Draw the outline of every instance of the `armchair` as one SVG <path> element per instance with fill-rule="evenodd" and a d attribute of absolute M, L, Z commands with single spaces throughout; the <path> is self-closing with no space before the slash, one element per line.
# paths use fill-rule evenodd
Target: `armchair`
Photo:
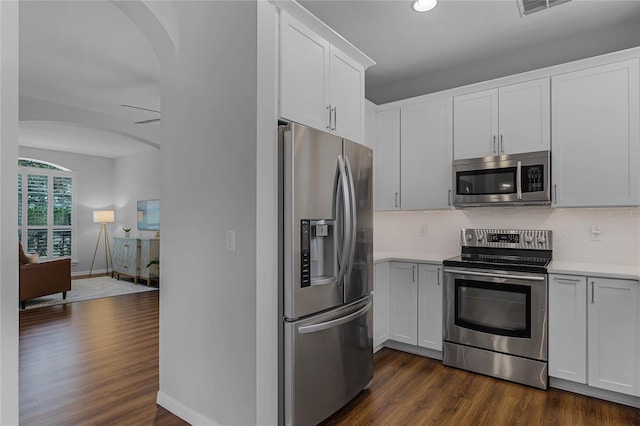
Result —
<path fill-rule="evenodd" d="M 67 258 L 41 262 L 37 263 L 22 263 L 29 257 L 24 254 L 21 244 L 19 247 L 20 266 L 19 270 L 20 302 L 23 310 L 26 305 L 26 300 L 56 293 L 62 292 L 63 299 L 66 299 L 66 293 L 71 290 L 71 259 Z"/>

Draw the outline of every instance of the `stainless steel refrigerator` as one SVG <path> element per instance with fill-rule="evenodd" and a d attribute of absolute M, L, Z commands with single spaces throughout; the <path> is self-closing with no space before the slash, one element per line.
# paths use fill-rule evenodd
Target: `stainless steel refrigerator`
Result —
<path fill-rule="evenodd" d="M 281 277 L 282 287 L 281 380 L 282 422 L 287 425 L 314 425 L 331 415 L 369 385 L 373 376 L 372 327 L 373 232 L 372 219 L 372 152 L 369 148 L 345 139 L 296 124 L 280 126 L 282 205 Z"/>

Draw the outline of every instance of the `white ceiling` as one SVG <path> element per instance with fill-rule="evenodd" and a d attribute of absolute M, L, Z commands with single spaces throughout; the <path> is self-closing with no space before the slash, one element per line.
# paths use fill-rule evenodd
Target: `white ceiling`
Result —
<path fill-rule="evenodd" d="M 366 97 L 378 104 L 516 73 L 640 45 L 640 0 L 574 0 L 522 18 L 516 0 L 442 0 L 433 11 L 419 15 L 410 9 L 410 0 L 302 0 L 301 4 L 378 63 L 366 73 Z M 108 1 L 20 1 L 20 95 L 31 100 L 40 99 L 96 112 L 132 122 L 158 117 L 158 114 L 120 107 L 123 103 L 160 110 L 159 64 L 151 46 L 131 21 Z M 76 130 L 66 146 L 61 129 L 65 127 L 43 122 L 28 124 L 22 121 L 21 144 L 46 147 L 45 126 L 52 126 L 50 134 L 61 136 L 53 143 L 54 149 L 115 157 L 131 152 L 124 148 L 123 136 L 105 137 L 105 132 L 88 132 L 86 128 Z M 21 108 L 21 120 L 51 120 L 45 117 L 22 117 L 28 113 Z M 149 149 L 141 141 L 130 139 L 136 150 Z"/>
<path fill-rule="evenodd" d="M 536 13 L 521 17 L 517 0 L 440 0 L 435 9 L 426 13 L 415 13 L 410 7 L 410 0 L 302 0 L 300 3 L 378 63 L 366 72 L 366 97 L 377 104 L 482 81 L 640 45 L 640 0 L 573 0 Z"/>
<path fill-rule="evenodd" d="M 147 149 L 154 149 L 148 145 L 129 137 L 112 132 L 60 122 L 40 121 L 24 121 L 20 123 L 19 133 L 20 145 L 35 148 L 89 155 L 110 158 L 114 158 L 138 152 Z"/>
<path fill-rule="evenodd" d="M 147 40 L 129 18 L 108 1 L 22 1 L 20 5 L 19 40 L 20 70 L 20 95 L 67 105 L 104 114 L 106 123 L 113 121 L 113 117 L 125 119 L 129 123 L 159 117 L 157 113 L 122 107 L 121 104 L 129 104 L 160 111 L 160 83 L 158 59 Z M 116 157 L 151 147 L 139 141 L 104 131 L 94 131 L 81 127 L 73 130 L 66 142 L 62 129 L 72 130 L 72 125 L 41 122 L 37 124 L 21 121 L 21 145 L 43 148 L 47 146 L 45 128 L 50 127 L 51 149 L 101 156 Z M 48 117 L 25 117 L 21 107 L 21 120 L 40 120 Z M 157 122 L 139 126 L 158 126 Z"/>

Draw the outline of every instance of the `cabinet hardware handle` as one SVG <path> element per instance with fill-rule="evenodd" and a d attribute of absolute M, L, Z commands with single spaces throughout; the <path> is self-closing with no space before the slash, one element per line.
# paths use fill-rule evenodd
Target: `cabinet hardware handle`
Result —
<path fill-rule="evenodd" d="M 500 152 L 503 153 L 504 153 L 503 142 L 503 136 L 501 133 L 500 138 Z"/>
<path fill-rule="evenodd" d="M 328 112 L 328 126 L 327 124 L 326 129 L 331 129 L 331 105 L 330 105 L 326 107 L 326 108 Z"/>
<path fill-rule="evenodd" d="M 416 282 L 416 267 L 417 266 L 413 265 L 413 282 Z"/>
<path fill-rule="evenodd" d="M 574 279 L 566 278 L 554 277 L 554 280 L 559 281 L 572 282 L 576 282 L 576 283 L 580 281 L 580 279 L 578 278 Z"/>
<path fill-rule="evenodd" d="M 592 281 L 591 284 L 591 297 L 592 295 L 591 299 L 591 303 L 593 304 L 595 303 L 594 300 L 594 291 L 595 293 L 594 286 L 594 281 Z"/>
<path fill-rule="evenodd" d="M 554 184 L 554 203 L 557 204 L 557 184 Z"/>
<path fill-rule="evenodd" d="M 496 148 L 496 137 L 497 136 L 493 135 L 493 153 L 495 154 L 497 153 Z"/>
<path fill-rule="evenodd" d="M 399 207 L 398 198 L 398 194 L 399 196 L 398 192 L 395 192 L 395 208 L 398 208 Z"/>
<path fill-rule="evenodd" d="M 437 284 L 440 285 L 441 285 L 440 274 L 441 268 L 438 268 L 437 271 Z"/>
<path fill-rule="evenodd" d="M 448 191 L 448 205 L 451 206 L 451 194 L 452 190 L 450 188 Z"/>
<path fill-rule="evenodd" d="M 334 130 L 335 131 L 337 127 L 337 107 L 333 107 L 333 125 L 332 130 Z"/>

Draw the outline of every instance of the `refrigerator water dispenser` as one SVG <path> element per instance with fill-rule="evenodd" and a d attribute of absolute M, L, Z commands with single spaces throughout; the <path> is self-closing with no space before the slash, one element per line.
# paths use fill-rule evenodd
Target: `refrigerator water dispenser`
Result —
<path fill-rule="evenodd" d="M 330 284 L 335 282 L 337 273 L 337 259 L 335 239 L 335 220 L 301 220 L 301 286 L 303 287 Z"/>

